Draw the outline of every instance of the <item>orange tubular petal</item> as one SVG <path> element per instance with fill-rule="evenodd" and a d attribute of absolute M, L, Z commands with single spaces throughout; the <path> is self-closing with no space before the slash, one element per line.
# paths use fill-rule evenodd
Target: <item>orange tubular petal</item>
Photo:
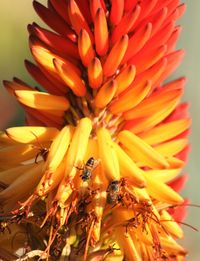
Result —
<path fill-rule="evenodd" d="M 188 140 L 186 139 L 176 139 L 168 142 L 166 142 L 155 147 L 155 150 L 161 154 L 166 157 L 170 157 L 174 156 L 183 150 L 188 144 Z"/>
<path fill-rule="evenodd" d="M 111 104 L 110 109 L 114 114 L 116 113 L 123 112 L 127 111 L 139 104 L 146 96 L 150 91 L 155 83 L 155 81 L 157 81 L 164 70 L 166 66 L 166 59 L 163 59 L 160 61 L 148 70 L 135 79 L 135 80 L 124 93 L 122 93 L 118 99 Z M 147 80 L 151 78 L 151 81 Z"/>
<path fill-rule="evenodd" d="M 107 6 L 106 8 L 105 0 L 100 0 L 101 2 L 102 8 L 105 10 L 103 11 L 107 11 Z"/>
<path fill-rule="evenodd" d="M 66 22 L 56 13 L 42 5 L 38 2 L 37 1 L 33 1 L 33 5 L 37 13 L 46 24 L 54 30 L 73 41 L 76 41 L 76 35 Z"/>
<path fill-rule="evenodd" d="M 86 88 L 84 83 L 76 72 L 72 67 L 65 63 L 59 60 L 55 59 L 54 62 L 55 67 L 63 81 L 68 85 L 77 96 L 84 96 L 86 92 Z"/>
<path fill-rule="evenodd" d="M 190 127 L 191 123 L 191 119 L 182 119 L 184 120 L 179 120 L 166 123 L 160 125 L 155 127 L 154 128 L 139 135 L 139 136 L 149 144 L 151 145 L 160 143 L 171 139 L 182 133 Z"/>
<path fill-rule="evenodd" d="M 176 0 L 172 1 L 166 5 L 169 11 L 169 15 L 173 13 L 179 5 L 180 0 L 179 2 L 179 0 Z"/>
<path fill-rule="evenodd" d="M 187 163 L 188 159 L 189 153 L 191 150 L 191 146 L 189 143 L 184 149 L 177 154 L 176 153 L 176 157 L 183 161 Z"/>
<path fill-rule="evenodd" d="M 130 89 L 138 87 L 139 85 L 143 85 L 146 81 L 151 80 L 152 86 L 153 88 L 156 84 L 156 83 L 160 78 L 165 70 L 165 69 L 167 65 L 167 60 L 168 59 L 164 58 L 160 60 L 150 68 L 142 73 L 138 76 L 136 77 L 134 82 L 130 85 L 128 90 L 127 91 L 131 90 Z"/>
<path fill-rule="evenodd" d="M 50 112 L 46 110 L 38 110 L 30 108 L 29 108 L 25 106 L 25 112 L 27 113 L 26 117 L 26 121 L 28 118 L 29 122 L 31 119 L 32 124 L 35 124 L 36 122 L 36 126 L 51 126 L 60 129 L 63 125 L 63 121 L 64 111 L 58 110 L 50 111 Z"/>
<path fill-rule="evenodd" d="M 86 68 L 94 57 L 95 55 L 89 35 L 85 29 L 82 29 L 80 32 L 78 40 L 78 44 L 79 54 L 81 58 L 82 62 Z"/>
<path fill-rule="evenodd" d="M 88 25 L 86 20 L 85 19 L 78 6 L 74 0 L 69 0 L 68 7 L 68 11 L 71 23 L 73 27 L 77 34 L 78 35 L 80 34 L 80 30 L 83 29 L 85 29 L 88 33 L 92 42 L 93 42 L 93 36 Z"/>
<path fill-rule="evenodd" d="M 178 97 L 174 98 L 172 101 L 168 101 L 165 105 L 162 105 L 162 107 L 157 107 L 156 108 L 156 112 L 149 111 L 148 114 L 150 116 L 143 119 L 137 121 L 139 122 L 132 120 L 134 121 L 127 121 L 127 122 L 124 127 L 125 129 L 129 129 L 131 131 L 135 133 L 139 133 L 148 130 L 161 122 L 174 110 L 178 103 L 180 99 L 181 94 L 180 91 Z M 159 112 L 158 109 L 158 108 L 159 108 Z"/>
<path fill-rule="evenodd" d="M 29 107 L 34 108 L 40 110 L 48 110 L 50 113 L 52 109 L 56 111 L 59 110 L 64 111 L 68 109 L 69 108 L 69 104 L 68 100 L 64 97 L 63 96 L 59 96 L 51 95 L 47 93 L 37 92 L 39 91 L 34 91 L 17 90 L 15 93 L 17 97 L 18 100 L 23 104 Z"/>
<path fill-rule="evenodd" d="M 129 11 L 131 12 L 125 14 L 118 25 L 114 28 L 113 33 L 112 31 L 111 41 L 113 44 L 117 41 L 122 37 L 122 35 L 126 34 L 130 31 L 131 27 L 132 27 L 139 16 L 141 9 L 139 5 L 137 5 L 133 11 Z"/>
<path fill-rule="evenodd" d="M 177 19 L 181 18 L 184 13 L 186 9 L 186 4 L 182 3 L 184 4 L 182 4 L 179 6 L 178 7 L 176 10 L 178 10 L 178 15 Z"/>
<path fill-rule="evenodd" d="M 57 60 L 61 60 L 63 59 L 48 50 L 47 47 L 42 45 L 41 42 L 31 37 L 30 38 L 30 47 L 33 55 L 40 68 L 45 75 L 54 85 L 57 88 L 61 91 L 65 93 L 66 91 L 66 86 L 64 82 L 59 76 L 58 72 L 55 68 L 53 61 L 56 57 Z M 70 67 L 80 76 L 81 72 L 73 63 L 66 60 L 64 62 Z"/>
<path fill-rule="evenodd" d="M 35 41 L 35 44 L 32 40 L 32 37 L 30 40 L 30 47 L 33 55 L 37 63 L 38 63 L 43 66 L 43 67 L 49 71 L 49 73 L 53 75 L 54 76 L 56 76 L 56 72 L 54 67 L 53 64 L 53 60 L 55 57 L 48 49 L 43 47 L 43 46 L 37 45 Z"/>
<path fill-rule="evenodd" d="M 175 0 L 166 0 L 164 1 L 158 1 L 155 7 L 153 12 L 151 13 L 154 14 L 158 12 L 162 9 L 169 4 L 171 4 L 169 3 Z"/>
<path fill-rule="evenodd" d="M 34 126 L 50 126 L 54 127 L 58 129 L 60 129 L 63 124 L 63 118 L 61 122 L 60 121 L 60 117 L 53 115 L 53 120 L 48 118 L 49 114 L 39 110 L 37 113 L 36 110 L 28 107 L 26 107 L 24 108 L 27 115 L 26 116 L 26 120 L 29 126 L 33 125 Z"/>
<path fill-rule="evenodd" d="M 165 58 L 163 58 L 155 64 L 150 68 L 138 76 L 135 80 L 132 87 L 135 85 L 139 84 L 140 82 L 144 82 L 146 80 L 151 80 L 152 84 L 152 87 L 154 87 L 161 81 L 160 79 L 165 71 L 166 69 L 167 63 L 168 65 L 168 60 Z"/>
<path fill-rule="evenodd" d="M 174 10 L 174 11 L 171 15 L 169 12 L 170 12 L 168 8 L 168 14 L 168 15 L 165 20 L 163 24 L 164 25 L 173 20 L 176 21 L 178 17 L 179 13 L 178 10 Z"/>
<path fill-rule="evenodd" d="M 179 88 L 175 89 L 170 89 L 174 86 L 172 85 L 169 85 L 162 89 L 158 92 L 150 96 L 139 104 L 138 106 L 124 113 L 124 116 L 126 120 L 140 118 L 142 118 L 150 116 L 157 112 L 158 108 L 160 108 L 164 107 L 171 101 L 175 100 L 180 97 L 180 96 L 183 92 L 181 86 Z M 177 85 L 175 84 L 173 85 L 175 86 Z"/>
<path fill-rule="evenodd" d="M 124 8 L 125 12 L 127 12 L 133 10 L 134 7 L 138 4 L 138 0 L 124 0 Z"/>
<path fill-rule="evenodd" d="M 175 69 L 176 71 L 176 69 L 179 65 L 185 54 L 185 51 L 181 49 L 182 50 L 178 50 L 166 56 L 166 57 L 168 61 L 165 71 L 164 71 L 162 76 L 160 80 L 161 83 L 164 79 L 166 79 Z"/>
<path fill-rule="evenodd" d="M 182 30 L 182 29 L 180 26 L 176 28 L 172 34 L 167 42 L 167 54 L 168 54 L 174 51 L 177 41 L 179 38 L 180 34 Z"/>
<path fill-rule="evenodd" d="M 103 67 L 103 72 L 105 76 L 109 76 L 113 75 L 116 71 L 122 60 L 127 49 L 129 40 L 128 37 L 128 35 L 124 35 L 113 47 L 108 55 Z"/>
<path fill-rule="evenodd" d="M 124 113 L 124 118 L 127 120 L 141 118 L 147 117 L 152 115 L 157 112 L 158 108 L 161 108 L 161 105 L 169 103 L 174 100 L 175 100 L 180 97 L 181 93 L 182 95 L 182 90 L 175 90 L 173 91 L 157 93 L 157 95 L 150 96 L 150 97 L 145 100 L 140 104 L 136 107 Z"/>
<path fill-rule="evenodd" d="M 120 73 L 115 79 L 117 82 L 117 90 L 115 96 L 119 95 L 122 92 L 128 88 L 128 87 L 133 81 L 135 77 L 136 71 L 136 69 L 134 65 L 130 65 L 128 66 L 122 71 Z"/>
<path fill-rule="evenodd" d="M 187 118 L 189 117 L 188 108 L 189 110 L 189 104 L 185 102 L 180 104 L 179 104 L 174 111 L 165 121 L 165 123 L 168 122 L 175 120 L 177 120 Z"/>
<path fill-rule="evenodd" d="M 88 1 L 79 0 L 75 0 L 83 16 L 86 20 L 88 24 L 91 24 L 92 23 L 92 19 L 89 7 L 89 1 L 87 0 Z"/>
<path fill-rule="evenodd" d="M 102 0 L 90 0 L 90 10 L 92 17 L 92 18 L 94 22 L 97 11 L 99 8 L 103 8 L 101 1 Z"/>
<path fill-rule="evenodd" d="M 134 64 L 136 66 L 137 74 L 138 74 L 144 71 L 152 66 L 157 62 L 163 57 L 167 50 L 167 45 L 164 45 L 157 48 L 152 50 L 153 51 L 143 52 L 142 50 L 136 55 L 131 59 L 129 61 L 130 64 Z"/>
<path fill-rule="evenodd" d="M 129 91 L 124 95 L 120 97 L 110 105 L 109 109 L 113 114 L 117 114 L 123 112 L 124 112 L 132 108 L 141 102 L 147 95 L 151 89 L 152 87 L 151 81 L 147 81 L 149 82 L 145 82 L 144 85 L 140 85 L 136 87 L 138 88 L 134 88 Z"/>
<path fill-rule="evenodd" d="M 153 16 L 153 17 L 150 21 L 152 24 L 152 32 L 151 37 L 153 37 L 160 29 L 165 21 L 168 14 L 168 10 L 167 8 L 163 8 L 158 14 Z"/>
<path fill-rule="evenodd" d="M 107 52 L 109 47 L 108 34 L 108 29 L 107 22 L 104 10 L 101 8 L 100 7 L 97 11 L 94 22 L 94 28 L 95 44 L 97 53 L 101 56 L 107 55 L 106 54 Z"/>
<path fill-rule="evenodd" d="M 91 61 L 91 62 L 88 67 L 88 75 L 89 83 L 91 88 L 99 88 L 101 85 L 103 81 L 103 71 L 100 60 L 96 57 Z"/>
<path fill-rule="evenodd" d="M 62 95 L 62 92 L 54 86 L 54 84 L 47 78 L 46 77 L 41 70 L 37 66 L 26 60 L 25 61 L 25 65 L 27 70 L 32 77 L 51 94 L 58 95 Z"/>
<path fill-rule="evenodd" d="M 154 34 L 158 32 L 157 31 L 161 29 L 163 25 L 164 22 L 165 24 L 167 17 L 168 13 L 168 9 L 166 7 L 162 9 L 156 14 L 152 15 L 149 17 L 148 17 L 141 22 L 137 27 L 138 28 L 142 26 L 143 26 L 149 22 L 152 23 L 152 31 L 151 36 L 152 38 Z M 171 21 L 170 19 L 169 21 Z"/>
<path fill-rule="evenodd" d="M 46 120 L 55 124 L 57 124 L 58 128 L 59 128 L 63 125 L 63 121 L 64 111 L 62 110 L 58 110 L 54 109 L 56 110 L 38 110 L 39 113 L 37 113 L 43 116 L 40 118 L 45 118 L 48 119 Z M 34 109 L 32 109 L 32 114 L 34 117 L 36 113 Z M 28 109 L 26 108 L 25 108 L 26 110 Z M 47 126 L 52 126 L 50 125 L 49 125 Z M 63 104 L 62 106 L 64 107 Z M 60 106 L 61 108 L 61 105 Z"/>
<path fill-rule="evenodd" d="M 79 55 L 78 53 L 77 46 L 71 41 L 66 38 L 62 37 L 62 36 L 48 30 L 40 27 L 35 23 L 32 24 L 34 25 L 29 25 L 29 30 L 37 36 L 39 39 L 50 47 L 54 49 L 57 53 L 65 57 L 66 57 L 70 56 L 74 58 L 79 59 Z"/>
<path fill-rule="evenodd" d="M 167 160 L 170 165 L 171 170 L 173 168 L 183 168 L 185 164 L 185 162 L 175 157 L 171 157 L 167 159 Z"/>
<path fill-rule="evenodd" d="M 127 50 L 123 59 L 122 63 L 125 63 L 143 47 L 149 39 L 151 35 L 152 28 L 152 24 L 150 23 L 149 23 L 137 31 L 136 32 L 129 40 L 129 44 Z"/>
<path fill-rule="evenodd" d="M 149 175 L 144 173 L 147 183 L 147 188 L 146 188 L 149 194 L 154 198 L 162 202 L 165 202 L 169 204 L 182 204 L 184 201 L 182 197 L 171 188 L 165 184 L 161 182 L 153 177 L 149 176 Z"/>
<path fill-rule="evenodd" d="M 68 8 L 67 3 L 67 1 L 65 0 L 50 0 L 51 3 L 56 11 L 67 23 L 68 24 L 70 24 L 70 20 L 68 14 L 68 12 L 66 12 L 67 8 Z"/>
<path fill-rule="evenodd" d="M 158 31 L 148 42 L 148 44 L 146 44 L 144 48 L 149 50 L 154 49 L 157 47 L 162 46 L 160 45 L 166 44 L 166 42 L 169 38 L 173 32 L 174 31 L 174 27 L 175 23 L 176 22 L 172 21 Z"/>
<path fill-rule="evenodd" d="M 27 86 L 23 84 L 18 84 L 18 83 L 14 81 L 12 82 L 4 80 L 3 83 L 6 89 L 9 93 L 9 94 L 14 95 L 15 95 L 15 91 L 18 90 L 22 90 L 33 91 L 33 89 L 32 88 Z"/>
<path fill-rule="evenodd" d="M 97 94 L 95 98 L 94 103 L 97 108 L 103 108 L 107 106 L 110 101 L 111 101 L 115 94 L 117 89 L 117 82 L 115 80 L 111 80 L 111 81 L 106 82 L 101 88 Z"/>
<path fill-rule="evenodd" d="M 167 6 L 168 10 L 168 17 L 166 18 L 165 23 L 167 23 L 172 20 L 176 20 L 180 18 L 185 11 L 185 4 L 179 5 L 179 1 L 172 1 L 170 5 Z"/>
<path fill-rule="evenodd" d="M 119 24 L 120 21 L 122 17 L 124 9 L 124 0 L 111 0 L 111 4 L 110 19 L 111 24 L 115 25 Z"/>
<path fill-rule="evenodd" d="M 162 168 L 169 167 L 169 165 L 166 159 L 159 153 L 153 148 L 137 136 L 130 132 L 131 131 L 124 130 L 119 133 L 118 138 L 119 142 L 130 152 L 133 158 L 136 162 L 140 162 L 144 164 L 146 166 L 153 168 L 158 168 L 158 169 Z"/>
<path fill-rule="evenodd" d="M 40 117 L 41 115 L 36 114 L 34 109 L 30 109 L 30 110 L 29 112 L 29 108 L 26 110 L 25 108 L 26 116 L 25 121 L 26 125 L 32 126 L 30 125 L 39 126 L 51 126 L 57 128 L 57 129 L 60 128 L 59 124 L 56 123 L 56 124 L 50 121 L 42 115 L 42 117 Z M 35 112 L 35 116 L 34 114 Z"/>
<path fill-rule="evenodd" d="M 141 25 L 141 21 L 150 15 L 151 15 L 151 12 L 152 10 L 155 6 L 158 1 L 159 0 L 143 0 L 143 2 L 142 0 L 140 4 L 141 8 L 141 12 L 142 11 L 138 20 L 136 24 L 136 26 Z"/>
<path fill-rule="evenodd" d="M 25 82 L 21 80 L 16 77 L 13 77 L 13 81 L 18 85 L 22 85 L 26 87 L 27 88 L 31 88 L 31 86 L 26 83 Z"/>
<path fill-rule="evenodd" d="M 153 11 L 159 0 L 145 0 L 141 2 L 142 11 L 142 15 L 143 14 L 141 18 L 143 19 L 153 12 Z"/>

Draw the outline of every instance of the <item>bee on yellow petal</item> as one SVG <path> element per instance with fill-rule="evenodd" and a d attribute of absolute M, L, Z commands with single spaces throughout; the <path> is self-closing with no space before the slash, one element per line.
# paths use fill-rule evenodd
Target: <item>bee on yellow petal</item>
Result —
<path fill-rule="evenodd" d="M 131 190 L 131 183 L 129 184 L 127 180 L 128 179 L 123 178 L 120 180 L 114 180 L 109 183 L 107 190 L 107 202 L 109 205 L 113 205 L 114 203 L 114 206 L 118 204 L 119 203 L 124 206 L 132 206 L 137 202 L 137 198 L 134 192 L 134 190 Z"/>
<path fill-rule="evenodd" d="M 93 170 L 97 167 L 98 163 L 99 162 L 92 157 L 90 157 L 84 165 L 83 168 L 79 168 L 77 167 L 80 171 L 81 169 L 81 174 L 80 176 L 81 178 L 84 182 L 89 181 L 92 175 Z"/>
<path fill-rule="evenodd" d="M 120 191 L 120 181 L 116 180 L 115 180 L 111 182 L 108 187 L 107 192 L 107 202 L 108 204 L 112 204 L 117 203 L 120 199 L 119 193 Z"/>

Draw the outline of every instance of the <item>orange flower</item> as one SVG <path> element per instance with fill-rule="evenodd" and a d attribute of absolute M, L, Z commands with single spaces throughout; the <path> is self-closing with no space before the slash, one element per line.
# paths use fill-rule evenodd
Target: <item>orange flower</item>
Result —
<path fill-rule="evenodd" d="M 168 83 L 162 83 L 178 66 L 184 54 L 183 50 L 174 50 L 181 28 L 175 25 L 175 21 L 180 18 L 185 9 L 185 5 L 175 1 L 154 0 L 150 1 L 122 0 L 109 1 L 99 0 L 82 1 L 76 0 L 62 1 L 50 0 L 47 8 L 36 1 L 32 2 L 36 12 L 53 31 L 42 28 L 34 23 L 28 26 L 30 37 L 30 48 L 37 65 L 25 61 L 27 70 L 46 92 L 36 89 L 17 79 L 12 82 L 5 81 L 4 85 L 11 94 L 15 96 L 26 111 L 26 121 L 29 126 L 9 128 L 0 137 L 1 148 L 0 153 L 1 168 L 0 181 L 5 185 L 0 193 L 0 202 L 5 214 L 12 214 L 6 223 L 19 222 L 31 222 L 34 228 L 43 227 L 43 235 L 38 234 L 38 250 L 44 250 L 41 258 L 65 256 L 79 260 L 140 260 L 184 260 L 187 251 L 177 243 L 175 239 L 183 237 L 183 231 L 168 210 L 176 206 L 184 204 L 184 200 L 175 190 L 172 183 L 180 173 L 185 163 L 185 156 L 188 150 L 188 132 L 191 122 L 187 112 L 187 104 L 180 104 L 185 82 L 185 77 Z M 46 246 L 41 248 L 41 241 Z"/>

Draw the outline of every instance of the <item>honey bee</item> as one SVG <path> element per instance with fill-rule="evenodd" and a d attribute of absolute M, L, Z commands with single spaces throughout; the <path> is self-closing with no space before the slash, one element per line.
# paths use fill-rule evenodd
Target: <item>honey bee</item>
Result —
<path fill-rule="evenodd" d="M 83 182 L 85 182 L 89 180 L 90 180 L 92 173 L 92 171 L 96 168 L 97 164 L 96 165 L 97 161 L 92 157 L 90 157 L 87 161 L 83 168 L 79 168 L 77 169 L 82 170 L 82 172 L 80 176 L 82 178 Z"/>
<path fill-rule="evenodd" d="M 37 160 L 39 156 L 41 156 L 45 162 L 47 160 L 47 156 L 48 156 L 49 149 L 44 147 L 39 141 L 38 137 L 34 134 L 36 133 L 30 132 L 33 134 L 37 141 L 39 145 L 39 151 L 36 155 L 34 163 L 35 161 L 36 165 L 38 162 Z"/>
<path fill-rule="evenodd" d="M 107 203 L 110 204 L 118 203 L 119 200 L 120 202 L 120 188 L 121 182 L 117 180 L 113 180 L 115 181 L 112 181 L 109 185 L 107 189 Z"/>
<path fill-rule="evenodd" d="M 110 204 L 114 204 L 115 202 L 115 205 L 119 203 L 123 204 L 121 205 L 133 204 L 137 201 L 136 200 L 135 196 L 131 190 L 131 193 L 129 188 L 128 190 L 128 184 L 126 179 L 124 178 L 121 179 L 112 181 L 108 186 L 107 191 L 107 203 Z"/>

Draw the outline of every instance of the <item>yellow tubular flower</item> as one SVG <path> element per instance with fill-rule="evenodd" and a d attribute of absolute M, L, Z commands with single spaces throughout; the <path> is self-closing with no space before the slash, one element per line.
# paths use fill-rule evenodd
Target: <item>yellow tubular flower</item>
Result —
<path fill-rule="evenodd" d="M 145 142 L 129 131 L 122 131 L 121 133 L 120 131 L 118 138 L 121 143 L 133 154 L 133 158 L 137 161 L 139 162 L 143 162 L 146 166 L 153 168 L 164 168 L 169 166 L 169 165 L 165 158 L 150 146 L 147 144 Z"/>
<path fill-rule="evenodd" d="M 112 140 L 108 130 L 104 129 L 105 128 L 101 128 L 97 130 L 97 136 L 99 152 L 100 158 L 101 158 L 102 164 L 105 174 L 109 180 L 119 180 L 120 178 L 119 162 L 118 161 L 117 155 L 113 147 Z"/>
<path fill-rule="evenodd" d="M 187 251 L 175 241 L 183 237 L 183 232 L 180 226 L 184 213 L 184 200 L 178 193 L 186 179 L 185 175 L 179 176 L 186 162 L 189 149 L 188 135 L 191 122 L 188 112 L 188 104 L 180 102 L 186 80 L 182 78 L 163 84 L 166 79 L 176 69 L 184 54 L 183 50 L 176 51 L 175 47 L 180 31 L 174 22 L 184 13 L 185 5 L 173 0 L 153 0 L 149 1 L 123 0 L 59 0 L 48 0 L 47 7 L 34 0 L 33 4 L 37 13 L 50 29 L 45 29 L 34 23 L 28 26 L 30 48 L 36 64 L 26 61 L 26 69 L 42 88 L 33 88 L 15 77 L 12 82 L 3 81 L 7 91 L 16 98 L 25 111 L 26 119 L 26 126 L 8 128 L 0 133 L 0 231 L 7 233 L 13 226 L 22 224 L 31 240 L 27 242 L 28 253 L 23 256 L 23 260 L 33 257 L 49 260 L 116 261 L 126 261 L 184 260 Z M 0 249 L 0 257 L 3 252 L 5 261 L 16 253 L 9 254 L 10 248 Z M 12 242 L 12 238 L 0 236 L 0 241 L 6 246 Z M 24 249 L 26 241 L 22 243 L 18 248 Z"/>

